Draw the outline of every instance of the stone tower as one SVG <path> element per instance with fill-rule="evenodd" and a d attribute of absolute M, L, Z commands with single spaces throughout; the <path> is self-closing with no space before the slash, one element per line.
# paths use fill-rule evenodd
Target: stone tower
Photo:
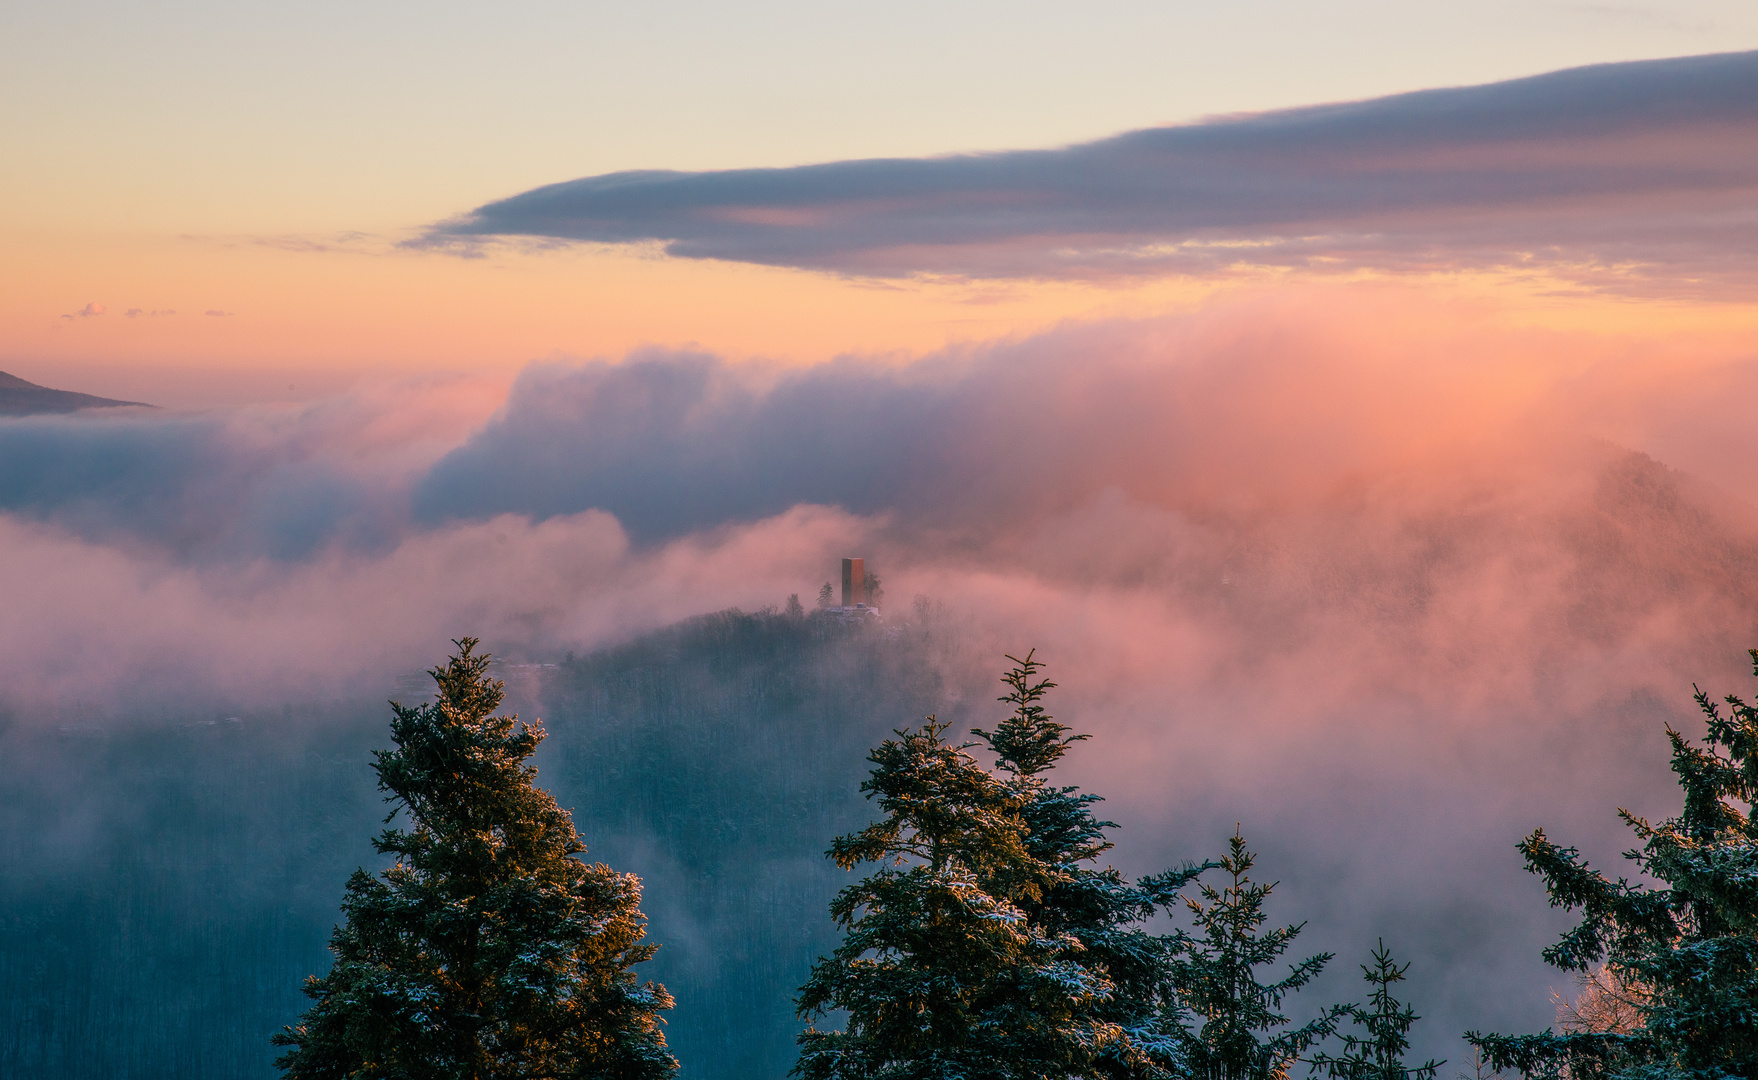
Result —
<path fill-rule="evenodd" d="M 841 593 L 842 605 L 844 608 L 866 603 L 865 580 L 863 558 L 843 558 L 842 563 L 842 588 Z"/>

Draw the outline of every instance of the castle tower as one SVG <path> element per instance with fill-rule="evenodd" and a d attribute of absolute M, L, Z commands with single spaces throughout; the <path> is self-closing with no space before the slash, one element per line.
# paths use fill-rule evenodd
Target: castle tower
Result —
<path fill-rule="evenodd" d="M 844 608 L 866 603 L 865 580 L 863 558 L 843 558 L 842 563 L 842 584 L 841 595 Z"/>

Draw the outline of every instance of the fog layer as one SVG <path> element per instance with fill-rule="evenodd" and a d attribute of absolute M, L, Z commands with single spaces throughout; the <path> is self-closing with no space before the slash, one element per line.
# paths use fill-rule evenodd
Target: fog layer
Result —
<path fill-rule="evenodd" d="M 442 386 L 384 387 L 299 410 L 0 420 L 0 568 L 12 606 L 0 671 L 13 702 L 136 700 L 156 682 L 280 698 L 292 687 L 367 679 L 427 663 L 448 637 L 467 630 L 516 651 L 584 649 L 700 611 L 810 597 L 841 553 L 862 553 L 881 568 L 894 603 L 921 591 L 1004 627 L 1010 642 L 1061 640 L 1108 663 L 1149 655 L 1157 674 L 1209 679 L 1308 652 L 1327 677 L 1379 692 L 1416 687 L 1443 698 L 1528 687 L 1561 656 L 1630 672 L 1624 654 L 1684 656 L 1696 671 L 1705 634 L 1721 659 L 1747 636 L 1747 502 L 1758 487 L 1758 446 L 1739 403 L 1758 383 L 1758 366 L 1735 345 L 1704 338 L 1632 343 L 1495 325 L 1491 311 L 1321 291 L 1283 300 L 1244 300 L 1186 317 L 1068 327 L 1033 339 L 935 355 L 905 366 L 847 359 L 807 369 L 771 370 L 696 354 L 649 352 L 622 360 L 532 365 L 500 406 Z"/>
<path fill-rule="evenodd" d="M 929 625 L 947 705 L 979 718 L 1002 652 L 1037 647 L 1060 683 L 1056 714 L 1097 737 L 1069 761 L 1068 778 L 1100 791 L 1123 828 L 1116 858 L 1134 872 L 1213 852 L 1237 821 L 1260 846 L 1289 918 L 1312 917 L 1314 942 L 1339 949 L 1345 977 L 1378 934 L 1409 958 L 1432 1052 L 1456 1055 L 1460 1027 L 1545 1024 L 1549 983 L 1535 952 L 1557 925 L 1511 847 L 1537 823 L 1605 863 L 1624 847 L 1611 807 L 1670 812 L 1662 723 L 1689 723 L 1689 684 L 1745 691 L 1742 651 L 1758 642 L 1758 545 L 1750 512 L 1758 448 L 1744 414 L 1758 366 L 1738 344 L 1703 338 L 1633 343 L 1503 326 L 1492 311 L 1355 292 L 1234 301 L 1188 317 L 1089 325 L 897 365 L 847 359 L 804 370 L 766 369 L 690 353 L 532 366 L 498 405 L 424 388 L 384 388 L 297 412 L 0 420 L 0 581 L 12 616 L 0 624 L 0 680 L 11 717 L 26 729 L 123 723 L 138 713 L 378 697 L 465 632 L 514 657 L 559 660 L 701 612 L 811 598 L 842 555 L 863 555 L 882 578 L 890 624 Z M 620 819 L 616 852 L 653 879 L 659 909 L 678 856 Z"/>

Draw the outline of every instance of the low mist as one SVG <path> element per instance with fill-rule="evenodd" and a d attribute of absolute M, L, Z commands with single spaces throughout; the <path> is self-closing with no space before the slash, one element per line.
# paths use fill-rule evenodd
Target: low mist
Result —
<path fill-rule="evenodd" d="M 852 357 L 794 370 L 677 351 L 531 366 L 501 401 L 468 384 L 383 385 L 304 409 L 0 420 L 0 582 L 13 614 L 0 630 L 7 820 L 54 840 L 8 847 L 6 877 L 38 889 L 103 888 L 107 829 L 149 813 L 157 772 L 127 773 L 129 741 L 236 718 L 280 775 L 337 759 L 336 791 L 308 793 L 325 836 L 356 835 L 356 848 L 318 858 L 277 847 L 299 832 L 284 820 L 238 831 L 265 896 L 300 888 L 295 953 L 322 965 L 322 932 L 379 811 L 364 762 L 389 713 L 376 704 L 466 633 L 532 672 L 515 689 L 557 732 L 539 762 L 594 852 L 645 876 L 662 978 L 782 988 L 748 1061 L 759 1073 L 786 1053 L 787 1001 L 811 949 L 728 961 L 708 931 L 759 917 L 823 949 L 822 900 L 841 878 L 817 859 L 835 829 L 859 824 L 863 748 L 930 709 L 972 724 L 993 719 L 1002 654 L 1035 648 L 1058 683 L 1051 712 L 1093 736 L 1060 771 L 1108 799 L 1119 867 L 1136 874 L 1217 853 L 1237 822 L 1273 880 L 1272 919 L 1310 922 L 1298 944 L 1339 953 L 1309 1004 L 1361 995 L 1355 968 L 1380 936 L 1411 969 L 1419 1052 L 1461 1061 L 1461 1029 L 1540 1030 L 1569 981 L 1536 957 L 1563 924 L 1512 846 L 1535 825 L 1609 869 L 1628 844 L 1613 808 L 1657 816 L 1675 811 L 1663 725 L 1695 734 L 1690 689 L 1751 693 L 1746 649 L 1758 644 L 1758 434 L 1744 417 L 1758 362 L 1739 342 L 1703 336 L 1641 341 L 1520 328 L 1497 311 L 1367 291 L 1231 299 L 1184 317 L 1082 325 L 900 363 Z M 663 673 L 675 661 L 720 711 L 679 704 L 666 723 L 759 725 L 768 693 L 724 691 L 713 635 L 662 648 L 646 635 L 703 613 L 808 604 L 843 555 L 864 555 L 886 594 L 874 669 L 854 644 L 776 646 L 762 672 L 816 671 L 781 729 L 848 794 L 819 800 L 825 835 L 765 834 L 766 858 L 799 860 L 749 911 L 696 915 L 676 898 L 710 879 L 684 850 L 711 817 L 652 800 L 632 819 L 593 777 L 654 751 L 610 736 L 652 705 L 607 706 L 593 664 Z M 724 1076 L 689 1026 L 722 1015 L 681 991 L 671 1033 L 689 1076 Z M 723 767 L 747 787 L 789 755 L 786 746 Z M 890 671 L 845 709 L 837 687 Z M 737 853 L 742 823 L 727 813 L 716 842 Z"/>

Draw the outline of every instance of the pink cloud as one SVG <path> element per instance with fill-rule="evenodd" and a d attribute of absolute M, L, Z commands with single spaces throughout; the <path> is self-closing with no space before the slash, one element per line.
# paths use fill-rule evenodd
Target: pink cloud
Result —
<path fill-rule="evenodd" d="M 17 603 L 39 644 L 17 641 L 10 681 L 49 701 L 75 684 L 39 675 L 70 655 L 86 693 L 135 687 L 149 669 L 276 695 L 313 679 L 374 680 L 454 633 L 479 632 L 514 650 L 582 649 L 720 605 L 761 606 L 813 591 L 838 551 L 861 546 L 885 572 L 894 606 L 923 591 L 967 611 L 996 647 L 1044 642 L 1128 687 L 1158 675 L 1195 693 L 1301 671 L 1309 718 L 1366 696 L 1393 695 L 1455 709 L 1537 701 L 1543 671 L 1582 692 L 1603 677 L 1661 687 L 1737 654 L 1758 604 L 1747 502 L 1758 501 L 1758 441 L 1737 406 L 1758 370 L 1735 343 L 1680 339 L 1638 350 L 1593 335 L 1500 329 L 1474 308 L 1424 304 L 1403 293 L 1319 292 L 1235 300 L 1194 317 L 1067 328 L 1029 341 L 931 358 L 910 369 L 853 364 L 761 377 L 702 358 L 533 368 L 497 413 L 498 386 L 453 380 L 383 385 L 309 407 L 224 414 L 15 422 L 0 432 L 8 460 L 91 461 L 90 472 L 0 473 Z"/>

